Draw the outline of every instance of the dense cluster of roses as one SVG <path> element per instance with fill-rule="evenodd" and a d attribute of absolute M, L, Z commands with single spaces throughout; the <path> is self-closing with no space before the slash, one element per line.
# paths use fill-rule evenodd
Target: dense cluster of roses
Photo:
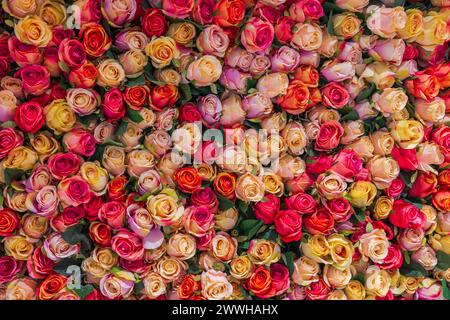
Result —
<path fill-rule="evenodd" d="M 371 1 L 365 0 L 5 0 L 1 1 L 0 70 L 0 299 L 362 299 L 450 299 L 450 131 L 450 69 L 448 42 L 450 38 L 450 0 Z M 228 143 L 205 137 L 207 130 L 221 133 Z M 195 156 L 196 161 L 187 161 L 187 156 Z"/>

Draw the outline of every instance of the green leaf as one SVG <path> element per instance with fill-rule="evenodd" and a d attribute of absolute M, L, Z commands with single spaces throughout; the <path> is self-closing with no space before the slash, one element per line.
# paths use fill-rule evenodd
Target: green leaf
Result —
<path fill-rule="evenodd" d="M 357 110 L 352 109 L 352 110 L 341 117 L 341 121 L 345 122 L 346 121 L 352 121 L 360 119 L 359 118 L 359 114 L 355 111 Z"/>
<path fill-rule="evenodd" d="M 180 84 L 179 87 L 180 91 L 181 89 L 182 98 L 183 96 L 182 103 L 184 103 L 188 102 L 192 99 L 192 95 L 190 87 L 188 84 Z"/>
<path fill-rule="evenodd" d="M 355 280 L 356 280 L 364 284 L 365 282 L 365 280 L 364 273 L 360 272 L 358 273 L 356 273 L 352 279 Z"/>
<path fill-rule="evenodd" d="M 145 287 L 143 281 L 138 281 L 140 282 L 135 283 L 133 290 L 133 293 L 137 295 L 141 294 L 140 293 L 144 288 Z"/>
<path fill-rule="evenodd" d="M 116 131 L 115 134 L 118 136 L 122 135 L 126 130 L 128 126 L 128 122 L 126 121 L 122 121 Z"/>
<path fill-rule="evenodd" d="M 263 221 L 256 219 L 247 219 L 245 220 L 244 220 L 240 223 L 239 228 L 241 232 L 241 234 L 246 235 L 249 240 L 256 235 L 256 234 L 263 224 Z"/>
<path fill-rule="evenodd" d="M 142 73 L 142 75 L 138 77 L 133 79 L 129 79 L 125 82 L 125 86 L 128 87 L 141 86 L 146 84 L 146 81 L 144 76 Z"/>
<path fill-rule="evenodd" d="M 249 78 L 247 81 L 247 91 L 248 91 L 253 88 L 257 88 L 256 87 L 258 81 L 257 79 Z"/>
<path fill-rule="evenodd" d="M 436 267 L 442 270 L 446 270 L 450 268 L 450 255 L 444 252 L 439 250 L 436 254 L 438 261 L 438 263 Z"/>
<path fill-rule="evenodd" d="M 79 224 L 76 225 L 72 227 L 70 227 L 62 233 L 62 238 L 68 243 L 73 245 L 78 244 L 82 245 L 81 246 L 81 253 L 84 255 L 88 255 L 92 247 L 91 243 L 88 236 L 84 233 L 83 232 L 83 225 Z"/>
<path fill-rule="evenodd" d="M 12 181 L 19 179 L 20 179 L 25 172 L 23 170 L 10 168 L 6 168 L 4 172 L 5 182 L 8 185 L 10 185 Z"/>
<path fill-rule="evenodd" d="M 332 18 L 333 16 L 333 10 L 331 10 L 328 17 L 327 26 L 327 32 L 331 35 L 335 35 L 334 31 Z"/>
<path fill-rule="evenodd" d="M 375 84 L 374 83 L 370 83 L 369 87 L 361 91 L 356 98 L 356 102 L 358 102 L 358 103 L 369 98 L 375 92 L 376 88 Z"/>
<path fill-rule="evenodd" d="M 129 119 L 136 123 L 139 123 L 145 119 L 140 115 L 138 111 L 128 108 L 126 113 Z"/>
<path fill-rule="evenodd" d="M 77 289 L 73 289 L 74 292 L 82 299 L 83 299 L 89 294 L 94 291 L 94 287 L 90 284 L 87 285 L 82 285 L 81 288 Z"/>
<path fill-rule="evenodd" d="M 65 258 L 61 260 L 58 263 L 54 265 L 52 269 L 59 274 L 66 276 L 72 275 L 70 274 L 72 273 L 68 273 L 67 270 L 69 266 L 80 266 L 81 264 L 81 260 L 77 259 L 69 258 Z"/>
<path fill-rule="evenodd" d="M 294 256 L 295 256 L 293 252 L 291 251 L 287 251 L 282 257 L 283 261 L 288 269 L 291 276 L 294 271 Z"/>
<path fill-rule="evenodd" d="M 247 213 L 247 212 L 249 208 L 249 202 L 247 202 L 239 200 L 238 202 L 238 206 L 239 210 L 243 213 Z"/>
<path fill-rule="evenodd" d="M 218 196 L 219 204 L 219 210 L 221 211 L 225 211 L 235 206 L 235 203 L 226 198 L 222 196 Z"/>
<path fill-rule="evenodd" d="M 416 277 L 427 276 L 428 272 L 424 269 L 422 265 L 417 262 L 413 260 L 412 259 L 410 264 L 404 264 L 400 270 L 400 273 L 406 276 Z"/>
<path fill-rule="evenodd" d="M 361 222 L 365 221 L 366 215 L 366 211 L 365 213 L 366 209 L 364 208 L 355 208 L 355 216 L 358 221 Z"/>
<path fill-rule="evenodd" d="M 447 281 L 444 279 L 442 279 L 442 287 L 443 297 L 448 300 L 450 300 L 450 290 L 447 284 Z"/>

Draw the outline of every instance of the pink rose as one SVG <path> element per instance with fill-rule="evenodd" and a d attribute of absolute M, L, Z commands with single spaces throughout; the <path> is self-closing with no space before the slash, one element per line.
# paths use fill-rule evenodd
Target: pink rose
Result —
<path fill-rule="evenodd" d="M 12 59 L 21 67 L 28 65 L 39 64 L 42 62 L 43 56 L 41 49 L 33 45 L 25 44 L 21 42 L 15 36 L 9 37 L 8 44 L 9 52 Z"/>
<path fill-rule="evenodd" d="M 262 52 L 269 48 L 273 41 L 274 37 L 274 29 L 272 24 L 259 18 L 253 17 L 248 20 L 243 29 L 241 35 L 241 42 L 244 47 L 251 53 Z"/>
<path fill-rule="evenodd" d="M 280 198 L 277 197 L 271 194 L 267 194 L 262 201 L 256 203 L 253 207 L 256 217 L 264 222 L 264 223 L 269 224 L 274 222 L 276 213 L 280 210 Z"/>
<path fill-rule="evenodd" d="M 87 157 L 93 155 L 96 149 L 96 141 L 93 135 L 89 132 L 83 129 L 75 129 L 65 134 L 63 138 L 63 142 L 69 151 L 79 155 Z"/>
<path fill-rule="evenodd" d="M 40 65 L 28 65 L 18 70 L 14 75 L 14 77 L 19 77 L 22 81 L 22 86 L 25 94 L 38 96 L 44 93 L 50 86 L 50 74 L 48 70 L 44 67 Z"/>
<path fill-rule="evenodd" d="M 188 17 L 194 8 L 194 0 L 162 0 L 162 7 L 164 14 L 165 14 L 170 17 L 175 18 L 183 19 Z"/>
<path fill-rule="evenodd" d="M 59 183 L 58 188 L 58 195 L 61 201 L 65 204 L 69 206 L 78 206 L 85 203 L 89 202 L 90 198 L 90 193 L 89 184 L 83 179 L 79 176 L 72 176 L 74 177 L 65 178 Z"/>

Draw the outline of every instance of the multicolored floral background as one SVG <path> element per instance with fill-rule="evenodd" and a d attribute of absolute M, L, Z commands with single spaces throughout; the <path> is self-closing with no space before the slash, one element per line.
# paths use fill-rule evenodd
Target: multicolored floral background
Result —
<path fill-rule="evenodd" d="M 326 299 L 352 300 L 371 299 L 439 300 L 450 298 L 450 68 L 448 43 L 450 39 L 450 0 L 76 0 L 3 0 L 0 21 L 0 299 L 58 300 L 73 299 L 272 299 L 307 300 Z"/>

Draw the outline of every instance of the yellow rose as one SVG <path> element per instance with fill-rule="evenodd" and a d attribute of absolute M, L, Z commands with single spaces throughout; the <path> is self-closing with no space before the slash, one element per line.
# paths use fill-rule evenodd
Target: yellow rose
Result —
<path fill-rule="evenodd" d="M 191 23 L 187 22 L 182 22 L 178 23 L 171 23 L 167 32 L 167 35 L 174 39 L 177 43 L 184 45 L 188 44 L 195 38 L 196 34 L 195 26 Z"/>
<path fill-rule="evenodd" d="M 198 87 L 206 86 L 210 85 L 218 80 L 222 73 L 222 66 L 220 61 L 215 56 L 209 55 L 204 55 L 198 59 L 191 62 L 188 67 L 186 76 L 190 81 L 194 81 L 194 85 Z"/>
<path fill-rule="evenodd" d="M 376 196 L 377 190 L 376 186 L 372 183 L 367 181 L 358 181 L 351 184 L 347 195 L 351 204 L 357 207 L 365 207 L 371 204 Z"/>
<path fill-rule="evenodd" d="M 15 26 L 15 35 L 21 42 L 39 47 L 46 47 L 52 39 L 53 35 L 51 30 L 48 24 L 38 16 L 30 15 L 18 21 L 18 22 Z"/>
<path fill-rule="evenodd" d="M 113 268 L 119 262 L 117 254 L 110 249 L 111 248 L 106 248 L 96 247 L 92 253 L 92 255 L 93 259 L 99 263 L 104 269 L 109 270 Z"/>
<path fill-rule="evenodd" d="M 282 179 L 281 181 L 281 177 L 272 172 L 264 172 L 262 176 L 262 180 L 264 184 L 266 193 L 269 193 L 273 194 L 279 197 L 283 195 L 284 191 L 284 185 Z"/>
<path fill-rule="evenodd" d="M 346 294 L 348 299 L 351 300 L 364 300 L 366 295 L 364 285 L 360 282 L 356 280 L 351 280 L 344 289 L 344 291 Z"/>
<path fill-rule="evenodd" d="M 301 242 L 301 249 L 304 255 L 308 257 L 317 262 L 322 263 L 329 264 L 332 262 L 329 256 L 330 252 L 330 247 L 328 242 L 324 235 L 317 234 L 310 237 L 306 243 Z"/>
<path fill-rule="evenodd" d="M 173 38 L 164 36 L 163 37 L 155 38 L 150 41 L 145 48 L 145 52 L 151 60 L 154 67 L 159 69 L 164 67 L 170 64 L 173 59 L 179 59 L 180 53 Z"/>
<path fill-rule="evenodd" d="M 408 97 L 404 91 L 398 88 L 385 88 L 381 94 L 376 93 L 372 97 L 372 99 L 375 103 L 375 109 L 379 110 L 385 117 L 389 117 L 394 113 L 399 112 L 405 108 L 408 101 Z"/>
<path fill-rule="evenodd" d="M 392 66 L 382 62 L 375 62 L 366 66 L 360 77 L 370 83 L 371 82 L 375 84 L 378 89 L 383 89 L 387 88 L 392 87 L 395 82 L 395 73 Z"/>
<path fill-rule="evenodd" d="M 162 192 L 155 196 L 150 196 L 147 201 L 147 208 L 151 215 L 155 223 L 162 226 L 168 226 L 176 224 L 181 221 L 181 219 L 183 216 L 184 210 L 183 206 L 177 204 L 178 199 Z"/>
<path fill-rule="evenodd" d="M 117 61 L 113 59 L 106 59 L 100 63 L 97 67 L 99 74 L 97 81 L 97 85 L 104 87 L 118 87 L 124 80 L 126 76 L 125 71 L 121 64 Z"/>
<path fill-rule="evenodd" d="M 281 250 L 280 246 L 276 243 L 272 241 L 263 239 L 253 239 L 250 243 L 249 247 L 247 252 L 251 261 L 258 265 L 269 265 L 278 261 L 281 257 Z"/>
<path fill-rule="evenodd" d="M 166 293 L 166 286 L 164 280 L 158 273 L 152 272 L 145 276 L 143 280 L 144 288 L 144 293 L 149 297 L 154 299 Z"/>
<path fill-rule="evenodd" d="M 17 236 L 12 236 L 5 238 L 4 243 L 4 247 L 6 255 L 12 256 L 14 259 L 18 260 L 25 261 L 29 259 L 33 251 L 34 247 L 26 238 L 22 236 L 16 235 Z"/>
<path fill-rule="evenodd" d="M 234 278 L 239 280 L 246 279 L 251 275 L 253 269 L 253 265 L 251 261 L 247 255 L 243 255 L 235 257 L 231 260 L 230 265 L 230 273 Z"/>
<path fill-rule="evenodd" d="M 32 169 L 38 160 L 38 156 L 36 152 L 29 148 L 24 146 L 20 146 L 15 148 L 9 152 L 3 163 L 4 169 L 17 169 L 25 171 Z"/>
<path fill-rule="evenodd" d="M 415 41 L 424 48 L 429 51 L 433 51 L 437 45 L 443 45 L 448 39 L 449 41 L 450 34 L 449 30 L 447 26 L 446 16 L 443 14 L 438 12 L 430 11 L 427 16 L 423 20 L 423 32 L 419 35 L 417 37 Z"/>
<path fill-rule="evenodd" d="M 408 149 L 412 149 L 416 147 L 422 141 L 424 134 L 424 129 L 423 125 L 419 122 L 415 120 L 402 120 L 398 121 L 394 121 L 389 124 L 389 128 L 394 139 L 399 145 L 401 148 Z"/>
<path fill-rule="evenodd" d="M 60 25 L 65 21 L 67 16 L 66 12 L 66 8 L 63 0 L 45 0 L 40 6 L 36 14 L 41 17 L 49 26 L 53 26 Z"/>
<path fill-rule="evenodd" d="M 391 212 L 393 205 L 393 201 L 391 198 L 384 196 L 380 196 L 382 197 L 377 198 L 374 208 L 374 215 L 375 219 L 380 220 L 386 219 L 389 215 Z"/>
<path fill-rule="evenodd" d="M 332 265 L 336 268 L 342 270 L 347 268 L 351 265 L 354 252 L 353 243 L 343 235 L 338 233 L 330 235 L 327 239 L 330 250 L 330 256 L 332 261 Z"/>
<path fill-rule="evenodd" d="M 175 257 L 181 260 L 186 260 L 191 258 L 195 255 L 196 251 L 196 242 L 194 237 L 190 235 L 181 233 L 176 233 L 169 238 L 167 245 L 167 254 L 170 256 Z"/>
<path fill-rule="evenodd" d="M 349 13 L 343 13 L 341 14 L 337 14 L 332 17 L 333 30 L 336 35 L 347 39 L 352 37 L 358 33 L 361 25 L 361 21 L 357 18 L 355 14 Z"/>
<path fill-rule="evenodd" d="M 91 190 L 101 195 L 106 189 L 108 181 L 109 175 L 107 171 L 96 163 L 92 162 L 84 162 L 80 168 L 80 172 L 82 177 L 89 185 Z"/>
<path fill-rule="evenodd" d="M 89 280 L 95 283 L 99 281 L 99 279 L 100 279 L 108 273 L 106 269 L 103 268 L 100 263 L 93 258 L 92 257 L 88 257 L 82 261 L 81 267 L 83 271 L 85 271 Z"/>
<path fill-rule="evenodd" d="M 418 9 L 410 9 L 406 10 L 407 18 L 406 22 L 405 27 L 397 31 L 398 36 L 404 40 L 408 42 L 414 42 L 418 36 L 422 33 L 424 24 L 423 16 L 423 12 Z"/>
<path fill-rule="evenodd" d="M 64 132 L 68 132 L 72 130 L 76 122 L 76 116 L 74 112 L 70 107 L 66 100 L 60 99 L 53 101 L 48 105 L 44 108 L 44 113 L 46 117 L 46 122 L 47 126 L 53 130 L 55 134 L 60 134 Z"/>
<path fill-rule="evenodd" d="M 58 142 L 50 133 L 46 132 L 38 132 L 37 134 L 33 136 L 30 140 L 31 145 L 38 154 L 41 160 L 45 159 L 49 156 L 55 153 L 59 150 L 59 146 Z"/>
<path fill-rule="evenodd" d="M 373 294 L 377 296 L 384 297 L 388 292 L 390 287 L 391 279 L 389 273 L 385 270 L 383 270 L 378 267 L 372 264 L 366 271 L 365 276 L 365 286 L 369 294 Z"/>

